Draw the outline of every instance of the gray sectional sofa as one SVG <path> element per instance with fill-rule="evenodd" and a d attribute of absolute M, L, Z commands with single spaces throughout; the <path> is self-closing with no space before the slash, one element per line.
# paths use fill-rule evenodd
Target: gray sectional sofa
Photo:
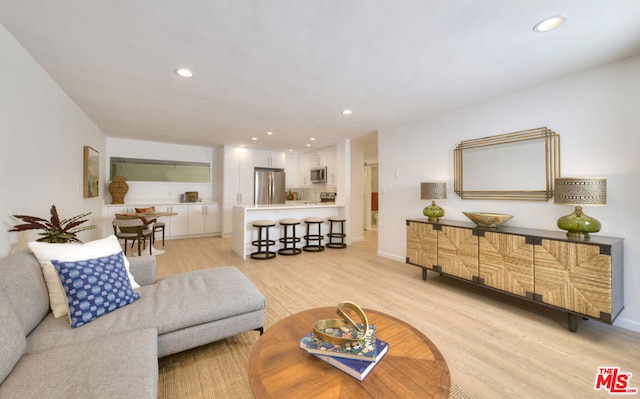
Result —
<path fill-rule="evenodd" d="M 265 298 L 246 276 L 234 267 L 218 267 L 172 275 L 156 280 L 155 256 L 129 258 L 131 272 L 140 286 L 134 291 L 140 294 L 140 299 L 77 328 L 71 328 L 67 317 L 54 318 L 50 310 L 48 293 L 38 260 L 28 249 L 0 260 L 0 398 L 157 398 L 158 374 L 158 358 L 251 330 L 263 331 Z"/>

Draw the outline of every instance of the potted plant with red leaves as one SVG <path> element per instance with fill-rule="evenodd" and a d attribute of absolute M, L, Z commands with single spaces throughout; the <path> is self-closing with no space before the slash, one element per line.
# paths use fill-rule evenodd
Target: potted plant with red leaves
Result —
<path fill-rule="evenodd" d="M 50 208 L 51 217 L 49 221 L 43 218 L 25 215 L 12 215 L 16 218 L 21 220 L 26 223 L 16 225 L 8 232 L 17 232 L 29 230 L 43 230 L 37 234 L 43 236 L 36 241 L 52 243 L 82 242 L 76 237 L 79 232 L 95 228 L 95 225 L 85 226 L 79 226 L 88 221 L 84 218 L 92 212 L 85 213 L 66 219 L 60 220 L 55 205 Z"/>

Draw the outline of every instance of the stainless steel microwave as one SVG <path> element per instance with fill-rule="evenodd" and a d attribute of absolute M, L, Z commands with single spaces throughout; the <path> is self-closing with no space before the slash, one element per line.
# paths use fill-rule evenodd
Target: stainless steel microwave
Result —
<path fill-rule="evenodd" d="M 310 182 L 313 183 L 325 183 L 327 179 L 327 168 L 328 167 L 325 166 L 321 167 L 314 167 L 310 169 Z"/>

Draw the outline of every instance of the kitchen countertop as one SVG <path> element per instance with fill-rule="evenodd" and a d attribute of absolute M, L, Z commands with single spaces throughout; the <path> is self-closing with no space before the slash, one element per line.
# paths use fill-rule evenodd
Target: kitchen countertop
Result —
<path fill-rule="evenodd" d="M 217 204 L 220 202 L 208 200 L 204 200 L 197 202 L 171 202 L 153 201 L 141 202 L 143 201 L 128 202 L 124 204 L 103 204 L 104 207 L 133 207 L 152 206 L 150 205 L 157 206 L 161 206 L 184 205 L 196 205 Z"/>
<path fill-rule="evenodd" d="M 263 205 L 236 205 L 234 206 L 242 207 L 247 211 L 272 210 L 297 209 L 312 208 L 316 209 L 319 208 L 330 208 L 341 207 L 345 206 L 333 203 L 310 203 L 306 202 L 304 203 L 291 203 L 285 204 Z"/>

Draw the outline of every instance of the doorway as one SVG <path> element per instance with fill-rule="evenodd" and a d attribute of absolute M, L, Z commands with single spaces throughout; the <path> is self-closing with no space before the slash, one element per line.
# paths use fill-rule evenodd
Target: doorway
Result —
<path fill-rule="evenodd" d="M 379 209 L 378 198 L 378 164 L 369 164 L 365 163 L 365 187 L 364 191 L 365 195 L 365 205 L 364 210 L 365 230 L 378 230 L 378 213 Z"/>

